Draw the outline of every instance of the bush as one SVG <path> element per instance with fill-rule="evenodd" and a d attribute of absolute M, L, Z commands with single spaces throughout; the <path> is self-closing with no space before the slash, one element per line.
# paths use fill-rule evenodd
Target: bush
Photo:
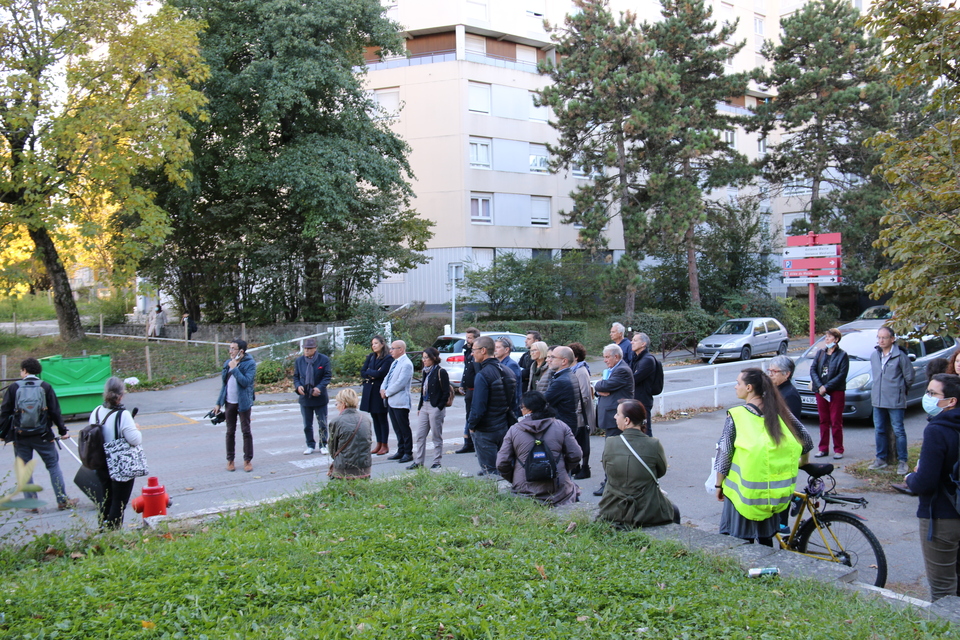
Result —
<path fill-rule="evenodd" d="M 808 305 L 802 301 L 796 298 L 778 298 L 782 310 L 782 314 L 779 318 L 784 324 L 790 336 L 803 335 L 807 334 L 809 329 L 809 312 Z"/>
<path fill-rule="evenodd" d="M 449 323 L 449 318 L 435 317 L 428 318 L 418 317 L 396 317 L 393 321 L 393 334 L 395 338 L 404 340 L 410 350 L 417 351 L 433 345 L 437 337 L 443 334 L 445 325 Z M 457 326 L 461 330 L 471 325 L 460 319 Z"/>
<path fill-rule="evenodd" d="M 568 344 L 574 342 L 584 342 L 587 334 L 587 323 L 579 321 L 537 320 L 517 320 L 515 321 L 493 321 L 481 323 L 478 327 L 483 331 L 500 331 L 524 334 L 530 331 L 538 331 L 542 334 L 543 340 L 549 344 Z"/>
<path fill-rule="evenodd" d="M 835 304 L 818 305 L 815 314 L 815 320 L 816 330 L 818 333 L 823 332 L 832 327 L 837 326 L 840 316 L 840 310 Z"/>
<path fill-rule="evenodd" d="M 359 374 L 366 357 L 370 350 L 365 346 L 359 344 L 349 343 L 344 349 L 335 353 L 332 360 L 333 367 L 335 376 L 343 378 L 359 378 Z"/>
<path fill-rule="evenodd" d="M 284 378 L 286 374 L 285 368 L 281 362 L 277 360 L 269 359 L 257 363 L 255 379 L 255 383 L 260 384 L 272 384 L 278 382 Z"/>
<path fill-rule="evenodd" d="M 351 316 L 347 321 L 347 325 L 353 328 L 347 338 L 347 342 L 363 346 L 364 348 L 368 347 L 373 336 L 383 334 L 383 325 L 388 319 L 382 306 L 371 298 L 358 301 L 353 307 Z"/>

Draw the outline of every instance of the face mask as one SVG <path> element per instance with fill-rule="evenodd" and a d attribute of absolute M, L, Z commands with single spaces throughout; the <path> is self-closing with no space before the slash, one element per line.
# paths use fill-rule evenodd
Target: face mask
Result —
<path fill-rule="evenodd" d="M 939 399 L 925 394 L 922 398 L 922 406 L 926 413 L 931 416 L 935 416 L 942 412 L 943 408 L 938 405 Z"/>

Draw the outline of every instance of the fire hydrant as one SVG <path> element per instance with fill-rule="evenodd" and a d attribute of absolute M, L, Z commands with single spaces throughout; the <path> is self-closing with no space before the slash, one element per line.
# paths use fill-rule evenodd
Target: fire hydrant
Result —
<path fill-rule="evenodd" d="M 172 500 L 166 492 L 164 486 L 160 485 L 157 477 L 148 477 L 147 485 L 142 488 L 142 495 L 137 497 L 131 501 L 131 506 L 136 513 L 142 513 L 143 517 L 145 518 L 157 515 L 166 515 L 167 511 L 167 507 L 172 506 Z"/>

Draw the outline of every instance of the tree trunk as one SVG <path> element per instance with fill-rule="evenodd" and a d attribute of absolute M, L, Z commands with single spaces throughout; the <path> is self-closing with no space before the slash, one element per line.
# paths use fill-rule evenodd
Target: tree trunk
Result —
<path fill-rule="evenodd" d="M 44 265 L 51 282 L 54 294 L 54 299 L 61 339 L 71 341 L 83 339 L 85 335 L 82 326 L 80 316 L 71 289 L 68 276 L 51 237 L 45 228 L 41 227 L 36 229 L 29 229 L 30 236 L 40 253 Z"/>
<path fill-rule="evenodd" d="M 697 307 L 701 307 L 701 299 L 699 285 L 698 270 L 696 258 L 696 250 L 694 242 L 694 231 L 695 225 L 691 224 L 686 231 L 684 235 L 684 241 L 687 251 L 687 256 L 688 276 L 691 300 L 692 304 Z"/>
<path fill-rule="evenodd" d="M 623 212 L 629 204 L 629 186 L 625 163 L 626 150 L 622 132 L 619 132 L 617 140 L 617 151 L 619 159 L 619 169 L 620 205 L 621 219 L 625 228 L 627 224 L 623 220 Z M 636 269 L 632 267 L 629 271 L 629 280 L 626 287 L 624 312 L 625 320 L 628 324 L 632 323 L 634 317 L 637 288 L 636 283 Z M 626 233 L 624 233 L 624 247 L 626 256 L 634 255 L 633 247 Z"/>

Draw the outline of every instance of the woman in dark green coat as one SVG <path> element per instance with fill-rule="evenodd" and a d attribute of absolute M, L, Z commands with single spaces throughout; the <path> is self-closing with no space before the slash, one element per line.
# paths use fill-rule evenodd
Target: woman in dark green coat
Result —
<path fill-rule="evenodd" d="M 657 480 L 667 472 L 667 462 L 663 448 L 658 439 L 646 435 L 646 411 L 641 403 L 633 399 L 624 399 L 619 403 L 615 417 L 617 426 L 622 432 L 621 436 L 606 437 L 602 461 L 607 478 L 603 496 L 599 504 L 598 519 L 609 521 L 620 527 L 629 528 L 661 525 L 680 522 L 679 511 L 663 493 L 660 488 Z"/>

